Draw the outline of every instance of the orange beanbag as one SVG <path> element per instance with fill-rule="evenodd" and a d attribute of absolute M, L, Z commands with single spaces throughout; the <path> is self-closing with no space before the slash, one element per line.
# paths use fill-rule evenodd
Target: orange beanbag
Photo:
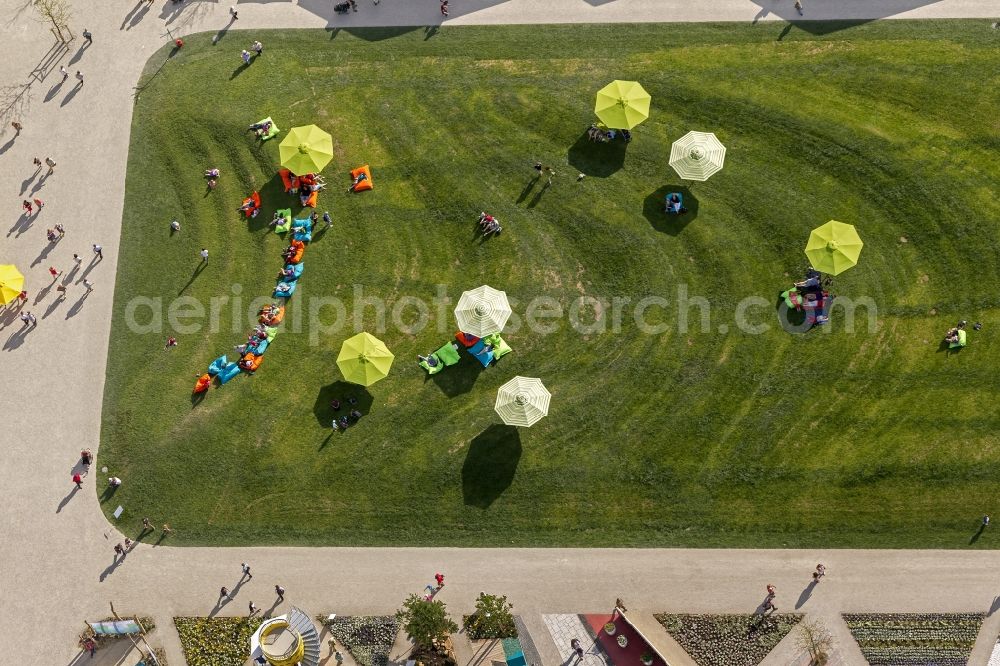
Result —
<path fill-rule="evenodd" d="M 241 358 L 244 362 L 240 364 L 241 369 L 252 372 L 257 370 L 262 362 L 264 357 L 263 355 L 258 355 L 251 353 L 247 353 Z"/>
<path fill-rule="evenodd" d="M 280 323 L 283 319 L 285 312 L 285 306 L 278 307 L 278 312 L 270 317 L 263 315 L 259 316 L 259 321 L 266 324 L 270 326 L 275 326 Z"/>
<path fill-rule="evenodd" d="M 200 393 L 206 392 L 209 388 L 211 381 L 210 375 L 206 373 L 199 377 L 196 383 L 193 391 L 195 394 Z"/>
<path fill-rule="evenodd" d="M 296 240 L 292 240 L 289 245 L 294 248 L 298 251 L 304 249 L 305 245 L 304 241 Z"/>
<path fill-rule="evenodd" d="M 292 176 L 291 172 L 287 169 L 280 169 L 278 172 L 283 182 L 285 189 L 285 193 L 289 192 L 293 189 Z"/>
<path fill-rule="evenodd" d="M 296 252 L 286 263 L 293 264 L 297 264 L 301 262 L 304 254 L 304 248 L 299 248 Z"/>
<path fill-rule="evenodd" d="M 455 333 L 455 337 L 463 346 L 467 348 L 471 347 L 477 343 L 481 339 L 477 337 L 460 331 Z"/>
<path fill-rule="evenodd" d="M 370 167 L 366 164 L 350 172 L 352 181 L 363 173 L 365 178 L 352 187 L 353 191 L 356 192 L 364 191 L 373 189 L 372 179 Z"/>
<path fill-rule="evenodd" d="M 313 191 L 308 198 L 304 204 L 305 207 L 315 208 L 318 200 L 318 191 Z"/>

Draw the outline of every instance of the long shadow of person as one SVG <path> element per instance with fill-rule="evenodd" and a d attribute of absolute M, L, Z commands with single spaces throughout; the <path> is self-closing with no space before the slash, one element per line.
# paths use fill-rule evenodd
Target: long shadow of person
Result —
<path fill-rule="evenodd" d="M 814 578 L 803 590 L 795 604 L 795 608 L 797 609 L 801 608 L 810 597 L 818 582 L 818 580 Z"/>
<path fill-rule="evenodd" d="M 72 489 L 67 496 L 62 499 L 56 509 L 56 513 L 60 513 L 62 509 L 66 506 L 80 489 L 78 486 L 74 485 Z"/>
<path fill-rule="evenodd" d="M 975 544 L 983 534 L 987 525 L 984 521 L 983 523 L 981 523 L 977 532 L 971 537 L 969 541 L 969 545 Z"/>

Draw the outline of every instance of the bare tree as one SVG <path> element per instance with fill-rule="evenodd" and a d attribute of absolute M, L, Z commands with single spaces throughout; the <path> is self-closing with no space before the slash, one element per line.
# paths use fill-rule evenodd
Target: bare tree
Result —
<path fill-rule="evenodd" d="M 4 136 L 12 121 L 24 119 L 30 105 L 32 92 L 30 84 L 12 85 L 0 87 L 0 136 Z"/>
<path fill-rule="evenodd" d="M 810 658 L 809 666 L 823 666 L 828 663 L 834 644 L 834 639 L 823 623 L 817 620 L 804 621 L 799 624 L 800 630 L 797 637 L 798 646 L 807 652 Z"/>
<path fill-rule="evenodd" d="M 69 28 L 69 23 L 72 17 L 67 0 L 33 0 L 33 4 L 42 22 L 50 23 L 52 31 L 60 42 L 67 42 L 75 38 Z"/>

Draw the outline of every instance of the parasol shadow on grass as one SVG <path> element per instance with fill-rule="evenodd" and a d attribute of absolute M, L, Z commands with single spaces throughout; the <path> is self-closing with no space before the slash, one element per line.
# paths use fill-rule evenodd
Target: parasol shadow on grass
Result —
<path fill-rule="evenodd" d="M 678 235 L 692 222 L 699 216 L 699 200 L 686 185 L 667 185 L 659 188 L 644 199 L 643 214 L 655 230 L 674 236 Z M 665 210 L 665 200 L 667 195 L 675 192 L 681 194 L 683 199 L 683 207 L 687 209 L 687 213 L 679 214 L 668 214 Z"/>
<path fill-rule="evenodd" d="M 478 379 L 484 368 L 474 359 L 463 353 L 460 362 L 453 366 L 449 367 L 434 375 L 429 377 L 447 397 L 452 398 L 468 393 Z"/>
<path fill-rule="evenodd" d="M 320 388 L 313 407 L 313 414 L 321 427 L 330 428 L 333 419 L 348 415 L 352 410 L 357 409 L 364 417 L 370 413 L 374 400 L 370 392 L 364 386 L 340 380 Z M 330 405 L 334 399 L 341 401 L 340 409 L 336 410 Z M 348 400 L 349 396 L 355 398 L 357 402 L 352 406 Z"/>
<path fill-rule="evenodd" d="M 520 433 L 516 427 L 499 424 L 492 424 L 472 440 L 462 468 L 462 478 L 463 500 L 465 505 L 488 509 L 510 486 L 514 478 L 522 452 Z"/>
<path fill-rule="evenodd" d="M 590 140 L 585 131 L 568 150 L 568 163 L 579 172 L 591 177 L 606 178 L 618 172 L 623 167 L 628 143 L 623 140 L 617 139 L 604 143 L 595 142 Z"/>

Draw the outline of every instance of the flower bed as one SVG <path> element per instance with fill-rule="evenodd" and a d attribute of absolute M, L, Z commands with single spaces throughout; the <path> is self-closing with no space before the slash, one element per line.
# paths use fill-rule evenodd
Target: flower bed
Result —
<path fill-rule="evenodd" d="M 337 616 L 333 622 L 326 624 L 335 639 L 346 646 L 359 666 L 387 666 L 391 649 L 399 629 L 399 623 L 395 616 Z"/>
<path fill-rule="evenodd" d="M 775 614 L 764 617 L 757 615 L 709 615 L 659 614 L 654 617 L 700 666 L 757 666 L 802 618 L 801 614 Z"/>
<path fill-rule="evenodd" d="M 249 657 L 250 649 L 250 638 L 262 622 L 260 618 L 246 618 L 234 617 L 218 618 L 196 617 L 175 617 L 174 621 L 183 649 L 187 666 L 243 666 Z"/>
<path fill-rule="evenodd" d="M 872 666 L 903 666 L 911 664 L 933 664 L 937 666 L 966 666 L 985 614 L 843 614 L 844 619 L 865 657 Z"/>

